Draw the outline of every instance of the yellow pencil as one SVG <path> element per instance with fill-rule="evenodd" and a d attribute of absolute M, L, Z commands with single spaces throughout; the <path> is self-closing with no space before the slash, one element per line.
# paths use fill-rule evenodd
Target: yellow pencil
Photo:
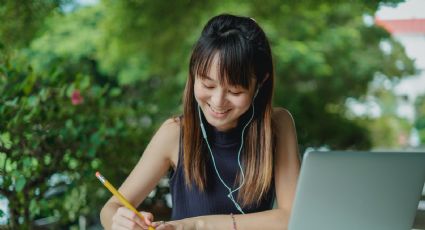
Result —
<path fill-rule="evenodd" d="M 137 211 L 127 200 L 124 196 L 119 193 L 113 186 L 113 185 L 108 182 L 99 172 L 96 172 L 96 176 L 109 191 L 119 199 L 122 204 L 126 207 L 131 210 L 144 221 L 144 216 Z M 148 230 L 153 230 L 155 229 L 151 226 L 149 226 Z"/>

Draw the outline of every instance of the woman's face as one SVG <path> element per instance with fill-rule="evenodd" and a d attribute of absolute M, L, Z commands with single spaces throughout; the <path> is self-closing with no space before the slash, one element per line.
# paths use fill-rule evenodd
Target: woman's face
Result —
<path fill-rule="evenodd" d="M 195 97 L 197 102 L 205 116 L 208 123 L 220 131 L 226 131 L 237 126 L 238 118 L 248 110 L 251 105 L 254 92 L 255 79 L 253 78 L 248 90 L 242 87 L 225 85 L 220 85 L 218 74 L 219 74 L 218 61 L 218 55 L 216 55 L 212 61 L 209 73 L 203 80 L 198 76 L 195 77 L 194 88 Z"/>

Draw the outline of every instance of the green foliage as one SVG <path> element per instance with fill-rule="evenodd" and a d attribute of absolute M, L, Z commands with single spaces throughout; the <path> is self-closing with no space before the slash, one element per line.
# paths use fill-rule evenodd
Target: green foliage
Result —
<path fill-rule="evenodd" d="M 104 16 L 100 23 L 104 35 L 100 42 L 100 48 L 98 51 L 100 61 L 100 68 L 106 72 L 116 74 L 120 83 L 127 84 L 141 79 L 144 80 L 150 78 L 154 75 L 161 76 L 169 81 L 173 79 L 177 71 L 186 70 L 188 65 L 188 57 L 191 51 L 192 46 L 199 34 L 194 32 L 205 22 L 198 19 L 215 3 L 211 1 L 117 1 L 105 0 L 103 8 Z"/>
<path fill-rule="evenodd" d="M 375 149 L 398 149 L 408 147 L 408 137 L 410 134 L 411 125 L 406 119 L 402 119 L 395 116 L 388 115 L 384 115 L 375 119 L 369 118 L 363 120 L 363 123 L 369 130 L 371 138 L 371 141 Z"/>
<path fill-rule="evenodd" d="M 94 172 L 100 169 L 114 168 L 118 170 L 124 167 L 123 172 L 128 173 L 130 162 L 133 166 L 139 155 L 134 152 L 141 152 L 145 143 L 153 130 L 151 119 L 158 113 L 150 105 L 138 99 L 137 85 L 132 88 L 120 88 L 110 84 L 81 71 L 76 73 L 55 70 L 55 77 L 38 75 L 29 67 L 21 66 L 11 62 L 4 54 L 0 67 L 0 157 L 1 187 L 0 192 L 10 201 L 11 228 L 18 226 L 31 226 L 31 221 L 39 217 L 54 216 L 60 217 L 61 224 L 73 223 L 81 215 L 89 215 L 90 207 L 99 209 L 99 200 L 92 202 L 88 195 L 105 188 L 94 182 Z M 54 196 L 61 188 L 65 188 L 63 194 Z M 111 181 L 116 182 L 116 177 L 111 177 Z M 83 59 L 79 64 L 85 66 Z M 60 67 L 67 69 L 65 63 Z M 103 194 L 104 199 L 109 195 Z"/>
<path fill-rule="evenodd" d="M 366 25 L 363 21 L 363 14 L 374 13 L 366 8 L 375 8 L 364 4 L 349 2 L 331 3 L 321 2 L 314 8 L 307 4 L 297 4 L 278 7 L 274 7 L 279 19 L 273 19 L 275 24 L 273 28 L 280 28 L 271 33 L 271 40 L 275 45 L 277 84 L 275 102 L 288 108 L 294 115 L 301 144 L 305 146 L 318 146 L 325 145 L 335 149 L 353 148 L 358 149 L 367 149 L 372 146 L 367 131 L 353 121 L 345 120 L 344 115 L 347 109 L 344 105 L 347 98 L 360 98 L 367 92 L 369 83 L 380 73 L 393 79 L 414 73 L 413 63 L 405 55 L 400 44 L 394 41 L 387 32 L 378 27 Z M 387 41 L 393 48 L 390 53 L 383 52 L 380 48 L 380 43 Z M 398 69 L 394 67 L 396 62 L 404 63 Z M 344 137 L 346 141 L 340 140 Z"/>
<path fill-rule="evenodd" d="M 14 0 L 0 0 L 0 21 L 3 23 L 0 27 L 0 39 L 6 47 L 13 46 L 21 47 L 29 44 L 29 43 L 37 33 L 43 23 L 45 17 L 58 8 L 62 4 L 68 0 L 56 0 L 36 1 Z"/>
<path fill-rule="evenodd" d="M 379 108 L 380 112 L 380 117 L 368 117 L 359 119 L 361 124 L 368 129 L 370 136 L 373 148 L 378 149 L 401 149 L 409 146 L 409 137 L 411 132 L 412 126 L 411 122 L 406 119 L 399 116 L 397 111 L 400 104 L 405 103 L 404 98 L 395 95 L 392 84 L 386 77 L 381 76 L 374 79 L 374 82 L 369 86 L 368 95 L 369 98 L 373 98 L 373 100 Z"/>
<path fill-rule="evenodd" d="M 35 68 L 35 72 L 42 72 L 46 70 L 50 70 L 52 66 L 61 67 L 60 63 L 65 63 L 76 65 L 70 68 L 76 68 L 82 58 L 92 60 L 96 58 L 96 43 L 100 38 L 100 32 L 97 26 L 101 13 L 98 9 L 94 8 L 83 8 L 72 14 L 60 15 L 62 14 L 56 14 L 46 19 L 45 32 L 37 38 L 33 40 L 28 49 L 23 50 L 22 55 L 31 61 L 31 65 Z"/>
<path fill-rule="evenodd" d="M 414 127 L 418 130 L 420 141 L 421 143 L 425 143 L 425 95 L 421 95 L 423 96 L 418 97 L 415 102 L 415 110 L 416 110 Z"/>

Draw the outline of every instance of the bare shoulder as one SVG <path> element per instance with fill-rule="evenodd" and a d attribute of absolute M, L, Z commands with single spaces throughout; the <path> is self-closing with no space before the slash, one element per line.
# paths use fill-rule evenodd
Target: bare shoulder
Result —
<path fill-rule="evenodd" d="M 273 119 L 280 119 L 284 118 L 288 119 L 288 118 L 292 119 L 292 115 L 291 114 L 286 108 L 280 107 L 274 107 L 273 110 Z"/>
<path fill-rule="evenodd" d="M 169 118 L 162 123 L 158 130 L 158 133 L 160 133 L 170 137 L 172 137 L 179 134 L 180 132 L 180 118 L 176 117 L 173 117 Z"/>
<path fill-rule="evenodd" d="M 277 132 L 282 131 L 282 129 L 294 127 L 294 122 L 293 118 L 291 114 L 287 109 L 280 107 L 275 107 L 274 109 L 273 107 L 272 122 L 273 127 L 275 127 Z"/>
<path fill-rule="evenodd" d="M 156 137 L 154 138 L 156 142 L 159 142 L 158 145 L 163 147 L 161 148 L 166 148 L 161 152 L 167 153 L 166 158 L 171 161 L 170 162 L 173 167 L 176 165 L 178 158 L 178 152 L 180 132 L 180 123 L 181 121 L 179 117 L 171 117 L 163 122 L 162 124 L 155 135 Z"/>
<path fill-rule="evenodd" d="M 180 122 L 181 122 L 179 117 L 172 117 L 170 118 L 169 118 L 163 122 L 160 128 L 160 130 L 172 132 L 179 132 L 180 126 Z"/>
<path fill-rule="evenodd" d="M 157 137 L 156 139 L 157 141 L 161 141 L 165 148 L 165 146 L 173 147 L 173 144 L 178 143 L 180 132 L 180 119 L 177 117 L 173 117 L 164 121 L 160 127 L 159 128 L 155 135 Z"/>

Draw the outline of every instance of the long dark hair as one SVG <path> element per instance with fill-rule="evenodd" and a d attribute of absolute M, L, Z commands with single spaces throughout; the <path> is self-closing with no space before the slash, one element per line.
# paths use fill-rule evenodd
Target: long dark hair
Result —
<path fill-rule="evenodd" d="M 238 191 L 238 200 L 242 206 L 249 205 L 260 201 L 270 188 L 273 176 L 273 161 L 274 141 L 272 129 L 272 100 L 274 81 L 273 65 L 270 46 L 265 33 L 252 18 L 223 14 L 211 18 L 203 29 L 201 36 L 195 45 L 190 59 L 189 74 L 186 84 L 183 101 L 184 111 L 182 122 L 184 139 L 183 144 L 183 159 L 186 184 L 190 187 L 194 183 L 202 192 L 205 188 L 207 178 L 206 173 L 207 154 L 205 144 L 202 138 L 197 113 L 197 103 L 194 96 L 194 82 L 196 77 L 202 78 L 207 75 L 213 58 L 217 53 L 219 61 L 219 82 L 235 86 L 241 86 L 248 89 L 252 78 L 256 79 L 257 86 L 261 86 L 254 102 L 255 108 L 254 118 L 246 130 L 244 151 L 242 156 L 243 168 L 245 176 L 245 185 Z M 240 180 L 239 174 L 236 180 Z"/>

